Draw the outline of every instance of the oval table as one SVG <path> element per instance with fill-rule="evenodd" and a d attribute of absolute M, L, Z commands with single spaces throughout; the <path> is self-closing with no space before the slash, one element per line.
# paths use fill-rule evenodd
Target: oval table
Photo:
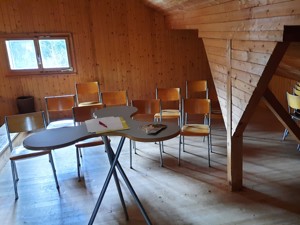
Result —
<path fill-rule="evenodd" d="M 129 128 L 130 129 L 110 131 L 103 133 L 89 133 L 85 124 L 77 126 L 44 130 L 33 134 L 24 139 L 23 143 L 24 147 L 33 150 L 47 150 L 56 149 L 68 146 L 80 141 L 94 137 L 101 136 L 105 144 L 105 146 L 111 166 L 106 178 L 92 214 L 88 224 L 91 225 L 94 221 L 112 176 L 114 175 L 115 180 L 121 200 L 127 219 L 128 216 L 124 201 L 115 169 L 117 168 L 141 212 L 147 224 L 152 224 L 144 208 L 134 190 L 121 165 L 118 160 L 126 137 L 134 141 L 145 142 L 157 142 L 167 140 L 176 137 L 180 131 L 178 124 L 167 123 L 167 128 L 154 135 L 149 135 L 144 132 L 141 127 L 149 122 L 136 121 L 131 118 L 137 111 L 136 107 L 126 106 L 113 106 L 97 110 L 94 114 L 95 117 L 99 118 L 112 116 L 121 117 L 125 120 Z M 110 144 L 110 142 L 107 136 L 121 136 L 119 144 L 115 152 L 113 150 Z"/>

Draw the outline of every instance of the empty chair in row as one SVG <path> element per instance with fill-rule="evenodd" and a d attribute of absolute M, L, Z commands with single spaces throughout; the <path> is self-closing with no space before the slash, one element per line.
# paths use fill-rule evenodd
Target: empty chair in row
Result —
<path fill-rule="evenodd" d="M 76 126 L 81 124 L 85 122 L 85 121 L 93 118 L 93 113 L 97 110 L 101 109 L 105 107 L 105 105 L 104 105 L 100 103 L 97 104 L 87 105 L 79 107 L 73 107 L 73 113 L 74 125 Z M 82 148 L 87 148 L 97 146 L 105 144 L 104 143 L 101 137 L 94 137 L 96 138 L 91 138 L 77 143 L 75 144 L 76 152 L 77 165 L 78 181 L 81 181 L 80 170 L 81 165 L 80 158 L 82 156 L 81 151 Z"/>
<path fill-rule="evenodd" d="M 158 99 L 148 99 L 146 100 L 132 100 L 131 102 L 131 106 L 136 107 L 137 111 L 132 118 L 136 120 L 145 121 L 152 123 L 160 122 L 162 117 L 158 117 L 154 118 L 154 115 L 161 115 L 161 101 Z M 136 154 L 136 145 L 135 141 L 130 140 L 130 168 L 132 168 L 132 148 L 134 148 Z M 160 165 L 163 166 L 163 159 L 162 155 L 163 149 L 162 142 L 159 142 L 160 156 Z"/>
<path fill-rule="evenodd" d="M 128 96 L 127 91 L 104 91 L 106 92 L 101 92 L 100 95 L 101 103 L 106 105 L 106 107 L 113 106 L 125 106 L 129 104 L 128 100 Z"/>
<path fill-rule="evenodd" d="M 186 81 L 186 98 L 204 98 L 208 99 L 208 89 L 207 80 L 196 80 L 194 81 Z"/>
<path fill-rule="evenodd" d="M 179 146 L 179 152 L 178 163 L 180 166 L 181 156 L 181 145 L 184 152 L 185 150 L 185 136 L 191 136 L 208 137 L 207 145 L 208 151 L 208 164 L 210 167 L 210 153 L 212 149 L 211 138 L 211 129 L 210 125 L 211 109 L 211 104 L 210 99 L 199 99 L 193 98 L 195 99 L 183 99 L 183 121 L 182 126 L 180 131 Z M 201 118 L 192 118 L 192 116 L 199 116 L 206 117 L 206 123 L 197 122 L 203 119 Z"/>
<path fill-rule="evenodd" d="M 76 107 L 75 95 L 61 95 L 57 96 L 47 96 L 43 99 L 45 99 L 46 112 L 47 118 L 47 129 L 62 127 L 74 126 L 73 118 L 72 113 L 72 109 L 75 105 Z"/>
<path fill-rule="evenodd" d="M 293 88 L 293 91 L 294 95 L 300 96 L 300 87 L 299 89 L 295 88 Z"/>
<path fill-rule="evenodd" d="M 157 113 L 155 116 L 156 119 L 159 119 L 161 117 L 162 120 L 167 119 L 177 119 L 179 125 L 180 125 L 181 119 L 181 89 L 179 88 L 156 88 L 156 99 L 160 99 L 161 101 L 161 110 L 162 108 L 161 114 Z"/>
<path fill-rule="evenodd" d="M 300 120 L 300 96 L 291 94 L 287 92 L 286 94 L 287 98 L 288 107 L 288 111 L 291 117 L 294 121 L 299 122 Z M 288 134 L 288 129 L 285 129 L 283 137 L 283 141 L 285 139 Z M 298 143 L 297 150 L 300 150 L 299 148 L 299 144 Z"/>
<path fill-rule="evenodd" d="M 75 84 L 76 98 L 77 105 L 80 106 L 94 104 L 100 103 L 100 89 L 99 84 L 96 80 L 95 82 L 87 82 L 77 83 Z"/>
<path fill-rule="evenodd" d="M 56 171 L 52 155 L 50 150 L 30 150 L 26 149 L 23 145 L 17 146 L 13 146 L 13 143 L 10 137 L 11 133 L 25 133 L 38 131 L 46 128 L 46 121 L 44 112 L 40 111 L 38 112 L 29 113 L 7 116 L 5 118 L 5 122 L 8 140 L 9 146 L 11 152 L 10 157 L 11 167 L 16 201 L 18 198 L 18 194 L 17 183 L 19 180 L 19 178 L 17 170 L 16 161 L 18 161 L 46 155 L 47 156 L 47 161 L 49 161 L 51 165 L 56 184 L 57 189 L 59 192 L 59 185 L 57 180 Z"/>
<path fill-rule="evenodd" d="M 300 82 L 296 82 L 295 86 L 294 87 L 295 89 L 300 90 Z"/>

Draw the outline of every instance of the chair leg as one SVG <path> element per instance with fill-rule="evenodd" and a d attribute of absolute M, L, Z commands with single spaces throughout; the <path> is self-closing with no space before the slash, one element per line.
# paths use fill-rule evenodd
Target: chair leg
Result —
<path fill-rule="evenodd" d="M 178 166 L 180 166 L 181 150 L 181 146 L 182 142 L 181 141 L 182 137 L 180 134 L 179 139 L 179 151 L 178 162 Z"/>
<path fill-rule="evenodd" d="M 207 116 L 204 116 L 204 121 L 203 122 L 204 124 L 208 124 L 208 120 Z M 205 142 L 205 137 L 207 136 L 203 136 L 203 142 Z"/>
<path fill-rule="evenodd" d="M 208 135 L 208 142 L 207 140 L 208 144 L 208 163 L 209 167 L 211 167 L 210 158 L 210 152 L 212 151 L 211 148 L 212 150 L 211 141 L 211 137 L 212 136 Z"/>
<path fill-rule="evenodd" d="M 286 137 L 287 137 L 289 133 L 288 129 L 285 129 L 283 134 L 282 141 L 284 141 Z"/>
<path fill-rule="evenodd" d="M 56 189 L 57 187 L 58 192 L 60 192 L 60 189 L 57 178 L 56 171 L 53 158 L 51 153 L 50 151 L 49 156 L 51 165 L 53 172 L 53 174 L 55 179 L 56 185 Z"/>
<path fill-rule="evenodd" d="M 12 161 L 11 159 L 11 165 L 12 175 L 14 188 L 15 194 L 15 200 L 19 199 L 18 198 L 17 183 L 19 179 L 18 178 L 17 170 L 16 166 L 15 161 Z"/>
<path fill-rule="evenodd" d="M 130 167 L 132 170 L 132 153 L 133 143 L 132 142 L 134 141 L 130 140 Z"/>
<path fill-rule="evenodd" d="M 185 152 L 185 136 L 182 136 L 182 142 L 183 152 Z"/>
<path fill-rule="evenodd" d="M 163 150 L 163 146 L 162 142 L 159 142 L 160 156 L 160 166 L 163 167 L 163 158 L 162 154 Z"/>
<path fill-rule="evenodd" d="M 81 181 L 80 169 L 81 165 L 80 160 L 81 151 L 80 148 L 77 147 L 76 150 L 76 155 L 77 163 L 77 167 L 78 181 Z"/>
<path fill-rule="evenodd" d="M 164 148 L 163 141 L 162 141 L 158 143 L 161 147 L 162 149 L 162 153 L 165 153 Z"/>
<path fill-rule="evenodd" d="M 133 142 L 133 146 L 135 153 L 136 154 L 137 154 L 136 150 L 137 150 L 136 146 L 136 142 L 134 140 Z"/>
<path fill-rule="evenodd" d="M 299 152 L 300 150 L 300 144 L 298 144 L 297 149 Z"/>

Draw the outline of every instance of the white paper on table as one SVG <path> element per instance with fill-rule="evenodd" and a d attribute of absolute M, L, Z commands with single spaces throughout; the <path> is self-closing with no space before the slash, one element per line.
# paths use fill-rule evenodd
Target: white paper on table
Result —
<path fill-rule="evenodd" d="M 120 117 L 104 117 L 102 118 L 91 119 L 86 121 L 85 122 L 88 132 L 92 132 L 101 133 L 116 130 L 121 130 L 129 128 L 124 126 Z M 107 127 L 104 126 L 106 125 Z"/>

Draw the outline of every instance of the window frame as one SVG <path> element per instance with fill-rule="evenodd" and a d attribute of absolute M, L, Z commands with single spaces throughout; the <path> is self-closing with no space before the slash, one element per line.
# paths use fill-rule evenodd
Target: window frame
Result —
<path fill-rule="evenodd" d="M 17 75 L 53 75 L 68 74 L 72 74 L 77 73 L 77 67 L 75 57 L 75 52 L 73 42 L 73 38 L 71 33 L 28 33 L 26 34 L 16 34 L 4 35 L 6 36 L 1 35 L 1 39 L 3 39 L 3 43 L 6 57 L 6 65 L 8 73 L 8 76 Z M 9 59 L 9 54 L 5 42 L 12 40 L 33 40 L 36 53 L 36 57 L 38 68 L 36 69 L 25 69 L 17 70 L 11 69 Z M 39 45 L 39 41 L 44 39 L 64 39 L 66 42 L 67 51 L 69 64 L 69 68 L 43 68 L 41 53 Z"/>

